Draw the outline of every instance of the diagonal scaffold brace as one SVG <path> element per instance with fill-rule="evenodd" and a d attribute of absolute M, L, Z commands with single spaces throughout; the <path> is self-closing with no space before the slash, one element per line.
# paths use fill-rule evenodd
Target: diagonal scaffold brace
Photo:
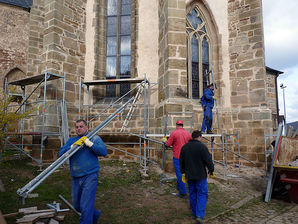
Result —
<path fill-rule="evenodd" d="M 49 176 L 57 169 L 67 160 L 80 149 L 83 145 L 79 146 L 75 146 L 74 148 L 70 149 L 54 162 L 42 172 L 23 187 L 17 190 L 17 194 L 19 195 L 21 199 L 23 204 L 25 203 L 25 199 L 28 195 L 31 192 Z M 126 107 L 129 104 L 133 101 L 135 97 L 131 97 L 130 99 L 119 108 L 104 121 L 93 130 L 89 133 L 88 132 L 87 138 L 91 138 L 94 136 L 106 126 L 115 118 L 119 116 L 119 115 Z"/>

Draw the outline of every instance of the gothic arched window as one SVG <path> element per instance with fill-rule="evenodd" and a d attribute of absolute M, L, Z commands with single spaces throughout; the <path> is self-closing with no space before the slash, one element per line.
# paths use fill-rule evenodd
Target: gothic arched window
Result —
<path fill-rule="evenodd" d="M 188 84 L 188 94 L 189 98 L 198 99 L 202 96 L 204 90 L 210 82 L 210 46 L 210 39 L 207 32 L 207 25 L 205 20 L 198 7 L 197 6 L 189 12 L 186 17 L 187 43 L 187 51 L 188 55 L 187 60 Z"/>
<path fill-rule="evenodd" d="M 107 14 L 106 47 L 106 79 L 127 78 L 131 78 L 131 0 L 107 0 Z M 106 96 L 109 97 L 116 96 L 116 85 L 107 85 L 106 90 Z M 128 92 L 131 86 L 127 83 L 122 83 L 124 84 L 120 84 L 120 92 L 117 91 L 121 96 Z"/>

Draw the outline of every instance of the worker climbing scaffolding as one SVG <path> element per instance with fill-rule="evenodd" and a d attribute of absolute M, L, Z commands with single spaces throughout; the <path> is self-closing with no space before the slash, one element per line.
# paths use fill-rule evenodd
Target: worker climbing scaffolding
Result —
<path fill-rule="evenodd" d="M 211 83 L 204 91 L 203 95 L 201 98 L 201 102 L 204 112 L 204 116 L 201 129 L 201 132 L 205 132 L 207 128 L 207 134 L 212 134 L 212 125 L 213 121 L 212 110 L 214 106 L 214 100 L 216 100 L 216 96 L 215 96 L 213 91 L 216 86 L 215 84 Z"/>

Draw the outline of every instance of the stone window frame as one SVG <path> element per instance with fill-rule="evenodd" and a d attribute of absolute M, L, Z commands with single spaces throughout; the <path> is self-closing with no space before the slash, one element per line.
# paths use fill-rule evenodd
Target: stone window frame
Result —
<path fill-rule="evenodd" d="M 212 49 L 213 45 L 212 41 L 210 37 L 210 31 L 207 20 L 202 11 L 197 4 L 192 7 L 189 7 L 186 12 L 186 15 L 187 15 L 193 11 L 191 10 L 195 10 L 199 16 L 202 21 L 202 24 L 195 29 L 192 27 L 191 23 L 186 16 L 186 25 L 187 43 L 187 52 L 188 58 L 191 58 L 191 41 L 193 36 L 195 35 L 199 43 L 198 44 L 198 50 L 199 62 L 198 60 L 199 67 L 198 72 L 199 70 L 199 100 L 203 94 L 203 73 L 202 69 L 203 65 L 202 56 L 202 42 L 205 37 L 209 47 L 208 49 L 209 63 L 209 71 L 211 70 L 212 58 Z M 192 88 L 192 65 L 191 60 L 187 60 L 188 85 L 188 95 L 190 99 L 193 99 Z M 206 32 L 205 32 L 201 30 L 205 25 Z M 210 73 L 209 74 L 209 80 L 212 80 Z M 187 32 L 189 29 L 190 33 Z"/>
<path fill-rule="evenodd" d="M 131 43 L 130 56 L 130 78 L 134 78 L 135 77 L 136 55 L 136 16 L 137 18 L 136 12 L 136 8 L 137 4 L 136 0 L 129 0 L 131 1 L 130 28 L 131 29 L 130 34 L 131 32 L 130 39 Z M 118 29 L 117 34 L 117 48 L 121 49 L 120 48 L 120 28 L 121 14 L 119 14 L 121 6 L 121 0 L 117 0 L 118 7 L 117 22 Z M 105 38 L 102 44 L 104 44 L 104 57 L 105 59 L 103 63 L 104 77 L 104 79 L 107 79 L 106 74 L 106 63 L 107 45 L 107 41 L 106 37 Z M 120 60 L 119 60 L 121 55 L 117 53 L 116 74 L 116 78 L 120 80 Z M 104 4 L 106 9 L 105 14 L 103 18 L 105 26 L 105 33 L 104 35 L 106 36 L 107 29 L 107 4 L 108 0 L 104 0 Z M 115 85 L 116 91 L 116 97 L 121 95 L 120 94 L 120 85 Z"/>

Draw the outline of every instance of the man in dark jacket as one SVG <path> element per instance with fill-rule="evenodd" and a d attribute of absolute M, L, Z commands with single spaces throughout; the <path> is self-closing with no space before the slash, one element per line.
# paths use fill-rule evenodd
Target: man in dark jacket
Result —
<path fill-rule="evenodd" d="M 188 183 L 190 204 L 192 211 L 193 216 L 197 221 L 199 223 L 203 223 L 208 194 L 207 181 L 207 175 L 206 168 L 207 166 L 210 176 L 214 177 L 214 165 L 210 154 L 207 147 L 200 141 L 202 137 L 201 131 L 195 130 L 192 134 L 192 139 L 186 144 L 182 147 L 180 157 L 180 169 L 184 180 L 186 179 Z"/>

